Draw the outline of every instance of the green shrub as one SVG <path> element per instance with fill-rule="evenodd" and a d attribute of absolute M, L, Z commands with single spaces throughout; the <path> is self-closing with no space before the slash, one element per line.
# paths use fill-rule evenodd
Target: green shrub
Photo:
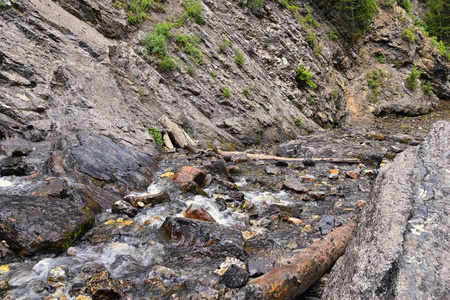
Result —
<path fill-rule="evenodd" d="M 382 64 L 386 63 L 386 59 L 383 54 L 379 53 L 376 54 L 376 60 L 380 63 L 384 63 Z"/>
<path fill-rule="evenodd" d="M 305 86 L 303 85 L 307 85 L 314 89 L 317 89 L 317 86 L 312 79 L 312 75 L 309 69 L 308 69 L 301 65 L 299 65 L 296 71 L 296 78 L 300 85 Z"/>
<path fill-rule="evenodd" d="M 128 18 L 128 22 L 131 24 L 136 24 L 141 23 L 144 19 L 148 19 L 147 11 L 151 9 L 152 5 L 154 2 L 154 0 L 128 0 L 128 13 L 127 11 Z"/>
<path fill-rule="evenodd" d="M 422 85 L 423 89 L 425 94 L 430 95 L 430 96 L 433 95 L 433 88 L 430 82 L 428 81 L 424 81 Z"/>
<path fill-rule="evenodd" d="M 411 13 L 412 4 L 411 4 L 410 0 L 397 0 L 397 2 L 399 5 L 400 6 L 409 14 Z"/>
<path fill-rule="evenodd" d="M 167 55 L 161 59 L 158 65 L 159 68 L 164 71 L 171 71 L 176 69 L 177 68 L 177 64 L 176 62 L 171 56 Z"/>
<path fill-rule="evenodd" d="M 418 87 L 418 80 L 420 76 L 421 72 L 414 66 L 412 70 L 408 76 L 406 81 L 408 89 L 409 89 L 412 91 L 416 90 Z"/>
<path fill-rule="evenodd" d="M 322 48 L 319 43 L 316 36 L 315 35 L 312 31 L 308 31 L 307 41 L 309 45 L 313 50 L 313 53 L 316 58 L 318 58 L 322 50 Z"/>
<path fill-rule="evenodd" d="M 336 29 L 331 29 L 328 33 L 328 37 L 333 41 L 337 42 L 338 40 L 338 33 Z"/>
<path fill-rule="evenodd" d="M 240 50 L 239 49 L 236 53 L 235 61 L 237 65 L 239 68 L 243 68 L 244 64 L 244 59 L 243 52 Z"/>
<path fill-rule="evenodd" d="M 215 79 L 217 76 L 217 72 L 213 71 L 210 72 L 211 77 L 213 77 Z"/>
<path fill-rule="evenodd" d="M 230 40 L 228 40 L 225 36 L 223 39 L 222 37 L 222 42 L 223 43 L 219 44 L 219 48 L 221 52 L 225 52 L 225 51 L 227 48 L 232 46 L 232 44 Z"/>
<path fill-rule="evenodd" d="M 252 0 L 248 5 L 249 8 L 258 7 L 263 7 L 263 5 L 264 7 L 263 0 Z"/>
<path fill-rule="evenodd" d="M 302 126 L 302 121 L 301 117 L 297 117 L 295 120 L 295 124 L 298 126 Z"/>
<path fill-rule="evenodd" d="M 190 56 L 197 64 L 201 64 L 202 63 L 204 58 L 203 54 L 200 49 L 195 46 L 200 42 L 200 38 L 198 36 L 191 34 L 183 34 L 181 33 L 176 36 L 176 40 L 182 47 L 183 45 L 183 51 L 190 55 Z"/>
<path fill-rule="evenodd" d="M 441 41 L 437 41 L 437 39 L 436 37 L 432 37 L 431 40 L 433 44 L 437 47 L 441 55 L 449 61 L 450 61 L 450 47 L 448 47 Z"/>
<path fill-rule="evenodd" d="M 410 41 L 408 42 L 414 43 L 415 41 L 415 35 L 413 30 L 411 29 L 407 29 L 403 30 L 402 34 L 402 38 L 405 40 Z"/>
<path fill-rule="evenodd" d="M 144 45 L 148 53 L 148 54 L 155 55 L 160 58 L 161 58 L 167 55 L 168 48 L 167 45 L 168 38 L 170 37 L 170 31 L 173 24 L 169 23 L 161 22 L 156 25 L 152 33 L 146 34 L 140 42 Z"/>
<path fill-rule="evenodd" d="M 201 2 L 200 2 L 196 0 L 183 0 L 182 5 L 184 9 L 184 13 L 180 16 L 179 24 L 183 24 L 187 19 L 191 19 L 194 23 L 201 24 L 205 23 L 204 22 L 202 14 L 203 14 L 203 8 Z"/>
<path fill-rule="evenodd" d="M 383 69 L 378 69 L 370 72 L 370 71 L 366 73 L 367 84 L 371 90 L 371 97 L 373 102 L 378 102 L 378 97 L 381 92 L 381 87 L 383 87 L 383 83 L 384 79 L 386 76 L 385 70 Z"/>
<path fill-rule="evenodd" d="M 231 92 L 231 90 L 229 86 L 222 86 L 220 89 L 220 90 L 222 93 L 222 97 L 227 98 L 230 96 Z"/>
<path fill-rule="evenodd" d="M 190 67 L 187 68 L 187 73 L 192 77 L 194 76 L 196 72 L 194 68 Z"/>
<path fill-rule="evenodd" d="M 155 140 L 155 141 L 159 146 L 164 147 L 164 143 L 162 135 L 160 130 L 156 128 L 152 127 L 150 128 L 149 129 L 150 134 L 151 133 Z"/>
<path fill-rule="evenodd" d="M 378 4 L 382 7 L 387 8 L 393 8 L 394 6 L 395 0 L 378 0 Z"/>
<path fill-rule="evenodd" d="M 251 88 L 247 87 L 243 89 L 242 94 L 247 98 L 249 98 L 250 93 L 250 89 Z"/>

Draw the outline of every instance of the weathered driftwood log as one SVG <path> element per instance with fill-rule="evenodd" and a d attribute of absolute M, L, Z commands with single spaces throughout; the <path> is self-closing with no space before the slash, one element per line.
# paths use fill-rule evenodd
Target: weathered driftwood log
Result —
<path fill-rule="evenodd" d="M 163 140 L 165 145 L 167 149 L 172 150 L 170 149 L 174 149 L 173 143 L 172 142 L 170 138 L 168 133 L 164 133 L 163 136 Z"/>
<path fill-rule="evenodd" d="M 289 259 L 284 261 L 283 266 L 273 269 L 262 276 L 248 282 L 246 286 L 252 286 L 256 285 L 262 292 L 262 299 L 293 299 L 304 292 L 322 276 L 335 262 L 344 252 L 356 223 L 351 219 L 346 225 L 339 227 L 321 239 L 316 241 L 311 245 Z"/>
<path fill-rule="evenodd" d="M 308 160 L 319 162 L 324 161 L 322 162 L 342 163 L 346 163 L 353 164 L 360 163 L 360 160 L 357 158 L 292 158 L 275 156 L 262 154 L 255 154 L 243 152 L 233 151 L 226 151 L 218 150 L 218 152 L 226 161 L 230 161 L 232 156 L 240 154 L 246 155 L 249 159 L 270 160 L 283 161 L 287 161 L 300 162 Z"/>
<path fill-rule="evenodd" d="M 180 127 L 169 119 L 167 116 L 163 115 L 158 121 L 166 128 L 170 135 L 179 147 L 183 148 L 188 147 L 196 148 L 196 144 L 194 140 Z"/>

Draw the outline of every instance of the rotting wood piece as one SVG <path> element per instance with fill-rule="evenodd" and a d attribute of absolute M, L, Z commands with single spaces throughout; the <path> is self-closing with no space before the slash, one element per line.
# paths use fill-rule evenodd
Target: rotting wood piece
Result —
<path fill-rule="evenodd" d="M 355 224 L 354 220 L 350 220 L 346 225 L 339 227 L 321 239 L 316 241 L 311 245 L 289 259 L 283 261 L 282 266 L 271 270 L 262 276 L 252 280 L 246 284 L 250 291 L 256 287 L 262 292 L 262 299 L 293 299 L 303 293 L 312 285 L 323 276 L 323 275 L 345 251 Z"/>
<path fill-rule="evenodd" d="M 292 158 L 275 156 L 262 154 L 255 154 L 236 151 L 224 151 L 218 150 L 218 152 L 226 161 L 230 161 L 232 156 L 238 154 L 244 154 L 250 159 L 268 160 L 283 161 L 301 162 L 305 161 L 310 160 L 317 162 L 345 163 L 353 164 L 360 163 L 360 160 L 357 158 Z"/>
<path fill-rule="evenodd" d="M 169 133 L 171 137 L 179 147 L 183 148 L 188 147 L 196 148 L 196 142 L 179 126 L 172 121 L 165 115 L 161 116 L 158 121 L 164 126 Z"/>

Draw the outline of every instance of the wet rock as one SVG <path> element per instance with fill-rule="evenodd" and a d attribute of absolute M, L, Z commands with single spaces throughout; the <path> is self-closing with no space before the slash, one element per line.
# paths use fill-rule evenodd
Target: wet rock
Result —
<path fill-rule="evenodd" d="M 300 171 L 304 170 L 306 167 L 303 163 L 299 162 L 294 162 L 296 163 L 293 163 L 292 167 L 297 170 Z"/>
<path fill-rule="evenodd" d="M 49 273 L 47 277 L 47 281 L 54 284 L 58 282 L 63 282 L 67 280 L 67 271 L 68 271 L 67 267 L 63 266 L 57 266 L 59 267 L 52 268 Z"/>
<path fill-rule="evenodd" d="M 87 282 L 85 290 L 86 293 L 92 295 L 95 299 L 110 300 L 122 299 L 122 293 L 118 286 L 114 282 L 110 277 L 107 270 L 103 270 L 93 277 Z"/>
<path fill-rule="evenodd" d="M 85 132 L 81 132 L 76 135 L 76 139 L 69 141 L 68 147 L 71 147 L 67 160 L 68 164 L 76 171 L 101 181 L 108 182 L 116 182 L 121 185 L 138 189 L 146 189 L 150 183 L 149 179 L 155 167 L 155 161 L 149 154 L 141 152 L 130 147 L 126 147 L 118 144 L 107 138 L 93 133 Z"/>
<path fill-rule="evenodd" d="M 188 184 L 188 183 L 192 181 L 196 183 L 200 186 L 202 184 L 206 177 L 206 173 L 203 171 L 197 168 L 189 166 L 183 166 L 176 174 L 173 179 L 175 182 L 182 186 L 184 186 Z"/>
<path fill-rule="evenodd" d="M 367 176 L 371 177 L 376 173 L 372 170 L 364 170 L 364 174 Z"/>
<path fill-rule="evenodd" d="M 41 188 L 37 191 L 32 194 L 35 196 L 47 196 L 60 198 L 64 198 L 68 196 L 68 186 L 67 181 L 63 179 L 57 178 L 58 179 L 53 179 L 49 180 L 47 185 Z"/>
<path fill-rule="evenodd" d="M 219 279 L 219 283 L 223 284 L 228 287 L 231 288 L 238 288 L 244 286 L 248 281 L 249 277 L 249 273 L 245 270 L 233 264 L 227 270 Z"/>
<path fill-rule="evenodd" d="M 162 266 L 157 266 L 159 265 L 155 266 L 152 269 L 154 273 L 168 279 L 176 277 L 180 276 L 175 272 L 175 271 L 169 268 Z"/>
<path fill-rule="evenodd" d="M 298 193 L 306 193 L 308 192 L 310 188 L 310 184 L 304 183 L 299 177 L 295 176 L 290 176 L 286 178 L 286 179 L 283 183 L 283 188 L 289 190 L 291 190 Z"/>
<path fill-rule="evenodd" d="M 28 175 L 28 166 L 25 160 L 21 157 L 5 157 L 0 159 L 0 175 L 3 176 L 13 176 L 11 175 L 20 176 L 24 176 Z"/>
<path fill-rule="evenodd" d="M 285 167 L 289 166 L 289 163 L 285 161 L 278 161 L 274 164 L 278 167 Z"/>
<path fill-rule="evenodd" d="M 27 196 L 8 196 L 2 195 L 0 198 L 0 209 L 2 212 L 0 215 L 0 240 L 5 240 L 11 250 L 26 256 L 32 255 L 38 253 L 59 253 L 65 251 L 75 240 L 83 235 L 87 230 L 91 228 L 94 222 L 94 215 L 88 208 L 84 208 L 70 198 L 58 199 L 60 198 Z"/>
<path fill-rule="evenodd" d="M 244 163 L 249 161 L 249 158 L 247 154 L 242 152 L 241 153 L 235 154 L 231 157 L 231 162 L 238 163 Z"/>
<path fill-rule="evenodd" d="M 203 166 L 206 170 L 215 175 L 221 175 L 227 177 L 229 176 L 229 171 L 227 168 L 225 161 L 222 159 L 215 159 L 214 161 L 206 164 L 203 164 Z"/>
<path fill-rule="evenodd" d="M 243 249 L 244 240 L 241 232 L 219 224 L 211 222 L 205 222 L 182 218 L 172 217 L 168 217 L 161 226 L 161 229 L 165 238 L 170 241 L 175 243 L 180 246 L 186 247 L 191 251 L 204 251 L 200 247 L 206 247 L 205 255 L 213 255 L 217 257 L 227 257 L 227 256 L 240 258 L 245 256 Z"/>
<path fill-rule="evenodd" d="M 158 204 L 160 204 L 170 202 L 170 197 L 168 193 L 166 192 L 160 192 L 162 193 L 150 194 L 152 195 L 134 196 L 124 198 L 130 202 L 132 206 L 137 207 L 142 207 L 147 206 L 152 207 Z"/>
<path fill-rule="evenodd" d="M 258 300 L 263 299 L 263 293 L 262 288 L 258 285 L 248 285 L 250 286 L 246 286 L 242 289 L 240 289 L 235 298 L 237 300 Z"/>
<path fill-rule="evenodd" d="M 16 157 L 27 156 L 31 151 L 31 149 L 29 148 L 23 148 L 19 149 L 16 149 L 12 151 L 11 155 L 12 157 Z"/>
<path fill-rule="evenodd" d="M 319 191 L 310 191 L 309 193 L 308 191 L 308 196 L 309 196 L 311 200 L 321 200 L 319 201 L 325 200 L 326 195 L 325 192 Z"/>
<path fill-rule="evenodd" d="M 249 258 L 248 261 L 248 271 L 250 276 L 252 277 L 256 277 L 264 274 L 271 270 L 273 267 L 272 263 L 269 260 L 265 258 Z"/>
<path fill-rule="evenodd" d="M 211 222 L 216 222 L 216 221 L 204 208 L 200 206 L 195 204 L 191 204 L 183 213 L 184 216 L 190 219 L 194 219 L 202 221 Z"/>
<path fill-rule="evenodd" d="M 226 257 L 225 261 L 221 263 L 220 267 L 213 272 L 219 276 L 222 276 L 227 270 L 231 265 L 235 265 L 243 269 L 247 268 L 246 267 L 245 264 L 241 261 L 233 257 Z"/>
<path fill-rule="evenodd" d="M 232 174 L 237 174 L 242 172 L 242 171 L 241 167 L 240 167 L 236 165 L 228 165 L 227 168 L 229 173 Z"/>
<path fill-rule="evenodd" d="M 311 159 L 307 159 L 303 161 L 304 166 L 309 167 L 314 167 L 316 164 L 317 163 L 313 160 Z"/>
<path fill-rule="evenodd" d="M 186 193 L 187 192 L 194 194 L 199 195 L 206 197 L 208 197 L 208 195 L 196 182 L 192 181 L 191 181 L 187 183 L 182 187 L 182 191 Z"/>
<path fill-rule="evenodd" d="M 382 167 L 374 185 L 372 193 L 364 207 L 345 253 L 337 262 L 332 271 L 322 299 L 363 299 L 370 295 L 370 299 L 446 299 L 448 295 L 448 279 L 450 275 L 450 243 L 448 239 L 450 228 L 450 220 L 448 210 L 448 202 L 450 175 L 450 162 L 448 158 L 448 149 L 450 149 L 450 123 L 441 121 L 433 125 L 429 133 L 420 145 L 406 150 L 397 156 L 393 162 Z"/>
<path fill-rule="evenodd" d="M 324 217 L 323 215 L 318 224 L 318 225 L 321 231 L 321 234 L 324 235 L 332 231 L 332 230 L 335 226 L 335 219 L 333 216 L 329 215 L 325 215 Z"/>
<path fill-rule="evenodd" d="M 137 212 L 138 212 L 136 207 L 132 206 L 129 202 L 122 200 L 118 200 L 120 201 L 115 202 L 112 207 L 111 209 L 113 213 L 122 213 L 132 218 L 136 216 Z"/>
<path fill-rule="evenodd" d="M 281 172 L 279 168 L 274 166 L 267 166 L 265 170 L 266 173 L 270 175 L 277 175 L 281 173 L 279 172 Z"/>
<path fill-rule="evenodd" d="M 347 178 L 356 179 L 358 179 L 360 177 L 360 173 L 359 171 L 355 171 L 349 170 L 351 171 L 346 171 L 346 173 L 345 173 Z"/>

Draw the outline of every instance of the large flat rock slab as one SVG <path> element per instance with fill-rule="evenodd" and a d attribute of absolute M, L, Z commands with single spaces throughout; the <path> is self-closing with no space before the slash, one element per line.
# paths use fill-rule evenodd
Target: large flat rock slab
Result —
<path fill-rule="evenodd" d="M 356 229 L 344 256 L 340 258 L 333 269 L 322 299 L 447 299 L 450 291 L 450 123 L 446 122 L 439 122 L 433 125 L 427 136 L 421 144 L 404 152 L 397 157 L 394 162 L 383 167 L 376 181 L 372 194 L 361 216 Z"/>

